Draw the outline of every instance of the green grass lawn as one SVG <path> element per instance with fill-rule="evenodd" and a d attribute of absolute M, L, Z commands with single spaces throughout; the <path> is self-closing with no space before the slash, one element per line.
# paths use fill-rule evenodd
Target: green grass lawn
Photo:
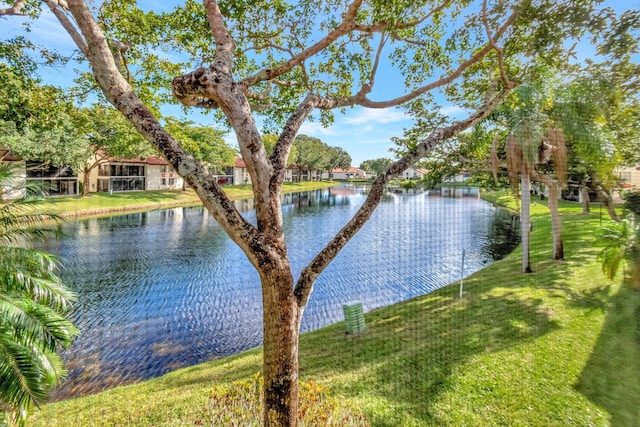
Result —
<path fill-rule="evenodd" d="M 375 426 L 637 426 L 640 419 L 640 292 L 606 280 L 596 259 L 597 248 L 592 247 L 600 218 L 598 213 L 584 215 L 577 204 L 562 204 L 565 262 L 551 261 L 552 248 L 548 210 L 539 200 L 533 208 L 532 257 L 533 274 L 520 274 L 520 250 L 465 279 L 465 295 L 459 300 L 457 282 L 428 295 L 366 313 L 367 332 L 359 336 L 345 336 L 343 322 L 303 335 L 300 341 L 300 377 L 328 386 L 335 397 L 355 403 Z M 33 416 L 34 426 L 173 426 L 208 425 L 207 398 L 213 385 L 249 378 L 261 369 L 261 348 L 238 355 L 177 371 L 159 378 L 106 391 L 92 396 L 46 405 Z M 506 192 L 487 196 L 494 201 L 514 206 Z"/>
<path fill-rule="evenodd" d="M 193 190 L 182 191 L 178 190 L 165 190 L 160 191 L 118 192 L 113 194 L 105 193 L 91 193 L 88 197 L 68 196 L 46 198 L 39 202 L 45 211 L 57 213 L 64 217 L 82 217 L 100 215 L 107 215 L 127 211 L 139 211 L 180 206 L 198 205 L 202 203 Z M 283 193 L 314 190 L 339 185 L 339 183 L 334 181 L 286 183 L 283 186 Z M 226 186 L 222 188 L 232 200 L 254 197 L 250 185 L 238 185 L 236 186 Z"/>

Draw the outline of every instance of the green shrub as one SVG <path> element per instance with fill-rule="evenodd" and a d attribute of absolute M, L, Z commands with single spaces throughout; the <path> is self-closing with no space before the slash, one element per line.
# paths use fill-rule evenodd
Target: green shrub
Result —
<path fill-rule="evenodd" d="M 416 181 L 410 180 L 404 180 L 406 181 L 402 181 L 400 184 L 403 188 L 407 190 L 411 189 L 415 189 L 417 185 Z"/>
<path fill-rule="evenodd" d="M 216 385 L 209 395 L 209 410 L 212 416 L 214 427 L 226 427 L 230 426 L 257 427 L 261 426 L 263 380 L 260 374 L 255 374 L 252 380 L 237 381 L 231 384 Z M 306 382 L 300 381 L 299 389 L 298 426 L 303 427 L 321 426 L 334 427 L 367 427 L 371 425 L 362 414 L 350 402 L 343 400 L 339 401 L 330 395 L 328 388 L 312 381 Z"/>

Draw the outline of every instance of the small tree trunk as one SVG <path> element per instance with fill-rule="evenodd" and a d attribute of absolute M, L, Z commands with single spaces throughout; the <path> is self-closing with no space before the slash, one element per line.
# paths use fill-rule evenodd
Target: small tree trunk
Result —
<path fill-rule="evenodd" d="M 550 210 L 552 223 L 552 231 L 554 251 L 553 259 L 558 260 L 563 260 L 564 258 L 563 245 L 561 229 L 561 221 L 558 204 L 558 185 L 554 183 L 548 183 L 549 195 L 548 205 Z"/>
<path fill-rule="evenodd" d="M 530 229 L 531 224 L 530 213 L 531 197 L 530 192 L 531 186 L 530 179 L 530 175 L 528 171 L 523 171 L 521 174 L 521 233 L 522 255 L 522 273 L 530 273 L 532 272 L 530 264 L 530 253 L 529 249 L 530 243 Z"/>
<path fill-rule="evenodd" d="M 615 206 L 612 198 L 610 194 L 601 187 L 599 185 L 596 189 L 599 196 L 604 204 L 611 219 L 616 222 L 620 222 L 620 218 L 615 210 Z"/>
<path fill-rule="evenodd" d="M 264 379 L 264 402 L 263 425 L 267 427 L 295 427 L 297 423 L 298 401 L 298 343 L 300 319 L 302 312 L 298 306 L 293 291 L 293 278 L 289 269 L 285 267 L 261 275 L 263 294 L 264 335 L 263 361 Z"/>
<path fill-rule="evenodd" d="M 89 192 L 90 180 L 90 173 L 91 169 L 88 169 L 86 167 L 83 176 L 83 186 L 82 195 L 83 197 L 88 196 Z"/>
<path fill-rule="evenodd" d="M 587 187 L 581 186 L 580 188 L 581 200 L 582 198 L 583 213 L 590 213 L 590 203 L 589 192 Z"/>

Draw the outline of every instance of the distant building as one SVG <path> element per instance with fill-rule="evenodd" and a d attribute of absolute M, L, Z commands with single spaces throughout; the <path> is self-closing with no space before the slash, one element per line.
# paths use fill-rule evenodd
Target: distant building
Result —
<path fill-rule="evenodd" d="M 338 168 L 331 171 L 331 177 L 328 172 L 323 172 L 321 176 L 324 179 L 334 179 L 338 180 L 355 179 L 365 179 L 367 173 L 363 170 L 352 166 L 347 169 Z"/>
<path fill-rule="evenodd" d="M 69 195 L 74 195 L 79 193 L 78 176 L 67 166 L 55 166 L 42 161 L 25 160 L 12 154 L 5 148 L 0 151 L 0 160 L 14 163 L 16 167 L 14 179 L 36 185 L 44 191 L 48 196 Z M 23 190 L 17 194 L 7 196 L 11 198 L 24 197 L 25 191 Z"/>
<path fill-rule="evenodd" d="M 136 191 L 182 189 L 183 181 L 164 158 L 150 156 L 143 159 L 139 158 L 133 159 L 123 159 L 111 158 L 106 161 L 102 160 L 98 167 L 91 170 L 88 182 L 90 192 L 119 192 Z"/>
<path fill-rule="evenodd" d="M 77 195 L 79 187 L 77 174 L 68 166 L 56 166 L 37 161 L 25 161 L 25 176 L 27 183 L 36 184 L 45 191 L 47 195 L 51 196 L 70 195 Z"/>
<path fill-rule="evenodd" d="M 620 187 L 624 190 L 636 191 L 640 191 L 640 164 L 630 167 L 622 167 L 617 169 L 616 173 L 619 179 Z"/>
<path fill-rule="evenodd" d="M 242 158 L 236 158 L 234 161 L 234 165 L 231 172 L 232 180 L 231 184 L 234 185 L 250 184 L 252 183 L 250 175 L 248 172 L 245 162 Z"/>
<path fill-rule="evenodd" d="M 407 180 L 418 180 L 423 178 L 428 172 L 426 169 L 420 168 L 415 168 L 411 167 L 409 168 L 403 172 L 402 177 Z"/>
<path fill-rule="evenodd" d="M 617 168 L 616 173 L 618 177 L 619 181 L 620 191 L 616 191 L 614 194 L 614 199 L 617 203 L 622 201 L 621 193 L 624 191 L 640 192 L 640 164 L 637 165 Z"/>

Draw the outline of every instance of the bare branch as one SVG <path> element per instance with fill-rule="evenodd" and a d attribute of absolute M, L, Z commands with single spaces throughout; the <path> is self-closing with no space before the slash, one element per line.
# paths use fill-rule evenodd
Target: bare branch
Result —
<path fill-rule="evenodd" d="M 486 34 L 490 44 L 496 52 L 498 57 L 498 64 L 502 80 L 507 87 L 513 87 L 514 83 L 509 79 L 505 70 L 504 61 L 504 53 L 502 48 L 498 46 L 496 42 L 491 33 L 487 17 L 487 0 L 483 0 L 482 9 L 482 19 Z"/>
<path fill-rule="evenodd" d="M 225 71 L 231 76 L 231 72 L 233 63 L 233 51 L 235 48 L 235 43 L 231 35 L 226 28 L 223 19 L 222 14 L 215 0 L 205 0 L 203 1 L 206 12 L 209 25 L 216 43 L 216 62 L 218 62 L 219 66 L 223 66 Z"/>
<path fill-rule="evenodd" d="M 26 0 L 17 0 L 12 6 L 8 8 L 0 9 L 0 16 L 4 15 L 25 16 L 25 14 L 21 12 L 21 11 L 24 6 L 26 2 Z"/>
<path fill-rule="evenodd" d="M 353 217 L 302 271 L 294 292 L 296 296 L 299 307 L 305 307 L 311 294 L 314 282 L 320 274 L 346 244 L 362 227 L 370 217 L 382 198 L 385 186 L 390 180 L 433 151 L 437 144 L 473 126 L 488 116 L 491 111 L 507 96 L 511 89 L 506 87 L 489 102 L 482 106 L 466 119 L 452 124 L 452 125 L 434 130 L 427 138 L 403 157 L 394 163 L 376 179 L 364 203 Z"/>
<path fill-rule="evenodd" d="M 66 1 L 47 0 L 46 3 L 64 28 L 71 37 L 74 42 L 81 52 L 86 56 L 88 48 L 84 38 L 77 29 L 73 22 L 69 18 L 65 12 L 61 10 L 60 6 L 67 10 L 69 9 L 68 5 Z"/>
<path fill-rule="evenodd" d="M 383 48 L 386 44 L 387 36 L 383 33 L 375 56 L 371 71 L 369 82 L 363 86 L 359 92 L 354 96 L 357 98 L 363 98 L 370 93 L 374 85 L 375 80 L 375 76 L 378 69 Z"/>
<path fill-rule="evenodd" d="M 274 169 L 274 178 L 280 185 L 284 178 L 284 174 L 286 166 L 286 162 L 294 139 L 301 126 L 315 107 L 318 100 L 317 96 L 309 94 L 287 121 L 278 139 L 270 159 Z"/>
<path fill-rule="evenodd" d="M 350 97 L 342 98 L 324 98 L 317 103 L 316 107 L 323 109 L 331 109 L 348 106 L 358 105 L 376 109 L 392 107 L 408 102 L 426 93 L 435 89 L 446 85 L 450 83 L 460 76 L 465 70 L 485 57 L 494 48 L 489 41 L 472 56 L 461 64 L 452 72 L 448 75 L 418 88 L 411 92 L 399 97 L 385 101 L 373 101 L 359 93 Z M 508 18 L 496 34 L 497 38 L 502 36 L 514 21 L 517 15 L 517 11 L 514 11 Z M 509 81 L 509 85 L 504 85 L 509 89 L 514 88 L 516 83 Z"/>
<path fill-rule="evenodd" d="M 362 0 L 356 0 L 350 4 L 344 16 L 342 23 L 318 42 L 304 50 L 287 61 L 274 68 L 264 69 L 253 75 L 242 80 L 240 84 L 245 87 L 251 87 L 259 82 L 271 80 L 281 75 L 290 71 L 301 63 L 324 49 L 336 40 L 343 35 L 348 33 L 354 29 L 356 16 L 359 9 L 362 4 Z"/>

